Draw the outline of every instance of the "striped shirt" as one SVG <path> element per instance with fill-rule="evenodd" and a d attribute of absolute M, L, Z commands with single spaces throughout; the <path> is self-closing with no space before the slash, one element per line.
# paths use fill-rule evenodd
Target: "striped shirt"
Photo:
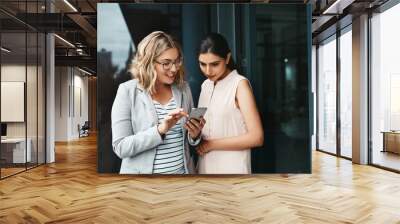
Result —
<path fill-rule="evenodd" d="M 181 121 L 178 121 L 165 135 L 165 137 L 161 144 L 157 146 L 155 158 L 153 166 L 153 173 L 158 174 L 184 174 L 185 172 L 184 166 L 183 141 L 183 137 L 182 128 L 180 124 Z M 165 117 L 172 111 L 176 108 L 176 103 L 173 98 L 164 106 L 157 102 L 153 100 L 158 117 L 158 123 L 160 124 Z"/>

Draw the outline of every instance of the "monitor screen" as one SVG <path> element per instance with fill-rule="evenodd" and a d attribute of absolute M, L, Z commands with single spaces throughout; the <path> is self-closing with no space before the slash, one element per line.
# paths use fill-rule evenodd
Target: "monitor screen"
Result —
<path fill-rule="evenodd" d="M 7 124 L 5 123 L 1 123 L 1 136 L 7 136 Z"/>

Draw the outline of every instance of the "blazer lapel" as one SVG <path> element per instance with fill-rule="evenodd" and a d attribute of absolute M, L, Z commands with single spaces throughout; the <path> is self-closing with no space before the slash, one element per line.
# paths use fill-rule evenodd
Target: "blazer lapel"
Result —
<path fill-rule="evenodd" d="M 153 119 L 153 123 L 158 123 L 158 117 L 156 112 L 155 107 L 152 101 L 152 99 L 148 91 L 144 90 L 143 88 L 138 85 L 137 87 L 140 93 L 140 99 L 143 103 L 146 108 L 150 108 L 149 109 L 152 115 Z"/>

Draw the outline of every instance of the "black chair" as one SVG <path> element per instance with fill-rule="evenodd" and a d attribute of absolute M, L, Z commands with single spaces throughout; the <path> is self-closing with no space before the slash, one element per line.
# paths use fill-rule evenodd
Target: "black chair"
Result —
<path fill-rule="evenodd" d="M 89 130 L 90 128 L 89 121 L 85 121 L 85 122 L 80 128 L 80 125 L 78 125 L 79 134 L 79 138 L 81 137 L 85 137 L 89 136 Z"/>

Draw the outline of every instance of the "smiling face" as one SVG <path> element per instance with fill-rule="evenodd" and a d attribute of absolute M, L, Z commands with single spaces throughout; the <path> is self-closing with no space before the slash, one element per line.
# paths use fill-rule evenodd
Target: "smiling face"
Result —
<path fill-rule="evenodd" d="M 221 79 L 225 77 L 225 75 L 229 73 L 230 71 L 227 65 L 229 63 L 230 57 L 230 53 L 228 54 L 226 59 L 212 53 L 204 53 L 199 55 L 198 59 L 199 61 L 199 65 L 202 72 L 207 78 L 214 82 Z"/>
<path fill-rule="evenodd" d="M 166 85 L 170 85 L 174 83 L 175 79 L 180 68 L 181 60 L 179 53 L 179 51 L 175 48 L 170 48 L 166 50 L 163 53 L 155 59 L 154 66 L 155 70 L 157 74 L 157 83 Z"/>

